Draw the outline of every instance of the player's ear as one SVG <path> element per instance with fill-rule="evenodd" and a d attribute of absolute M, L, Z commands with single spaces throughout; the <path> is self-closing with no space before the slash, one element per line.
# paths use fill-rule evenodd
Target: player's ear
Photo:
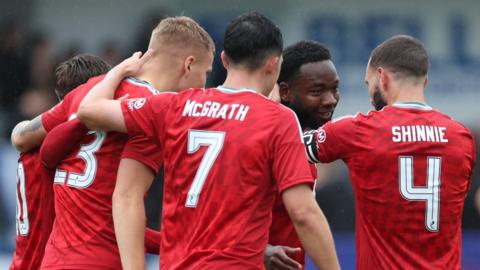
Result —
<path fill-rule="evenodd" d="M 423 86 L 425 90 L 428 84 L 428 75 L 427 76 L 426 74 L 425 79 Z"/>
<path fill-rule="evenodd" d="M 189 55 L 189 56 L 185 58 L 184 63 L 183 70 L 185 75 L 187 75 L 191 72 L 192 66 L 196 59 L 195 56 Z"/>
<path fill-rule="evenodd" d="M 266 72 L 267 74 L 271 74 L 276 72 L 279 70 L 280 60 L 281 58 L 277 56 L 273 56 L 268 58 L 267 57 L 266 64 Z"/>
<path fill-rule="evenodd" d="M 380 88 L 384 91 L 386 91 L 388 88 L 391 82 L 390 83 L 391 78 L 389 73 L 384 68 L 380 67 L 378 67 L 377 70 L 379 82 Z"/>
<path fill-rule="evenodd" d="M 284 82 L 280 82 L 278 85 L 279 89 L 279 93 L 280 99 L 282 103 L 289 104 L 293 102 L 293 94 L 290 87 L 288 83 Z"/>
<path fill-rule="evenodd" d="M 228 69 L 229 67 L 229 63 L 228 58 L 223 50 L 222 50 L 221 54 L 220 57 L 221 55 L 221 60 L 223 65 L 225 69 Z"/>

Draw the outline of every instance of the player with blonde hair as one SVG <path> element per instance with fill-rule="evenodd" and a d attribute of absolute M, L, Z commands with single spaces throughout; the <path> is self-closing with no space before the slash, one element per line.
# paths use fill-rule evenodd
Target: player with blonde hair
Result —
<path fill-rule="evenodd" d="M 76 149 L 57 166 L 54 182 L 56 220 L 46 250 L 42 265 L 42 269 L 63 269 L 67 268 L 98 269 L 121 269 L 122 267 L 114 231 L 112 212 L 112 196 L 115 185 L 118 166 L 121 158 L 129 159 L 149 168 L 151 176 L 159 170 L 158 164 L 162 156 L 158 151 L 151 152 L 153 148 L 146 138 L 140 136 L 129 140 L 126 135 L 114 132 L 88 132 Z M 213 42 L 208 33 L 190 18 L 182 16 L 163 19 L 153 31 L 149 46 L 152 56 L 135 78 L 130 77 L 122 81 L 117 90 L 117 98 L 127 95 L 132 98 L 156 95 L 165 90 L 178 90 L 191 87 L 203 87 L 212 64 L 214 52 Z M 22 139 L 31 135 L 35 139 L 41 138 L 49 131 L 58 125 L 76 117 L 78 107 L 83 98 L 103 77 L 96 77 L 76 89 L 65 97 L 64 101 L 43 115 L 39 127 L 23 134 Z M 54 136 L 68 136 L 68 134 L 58 134 Z M 50 151 L 56 151 L 53 147 Z"/>

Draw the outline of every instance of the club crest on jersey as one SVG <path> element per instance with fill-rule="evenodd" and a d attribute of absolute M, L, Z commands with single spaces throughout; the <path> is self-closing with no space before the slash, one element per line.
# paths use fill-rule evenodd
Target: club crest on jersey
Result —
<path fill-rule="evenodd" d="M 146 99 L 144 98 L 136 98 L 138 99 L 133 99 L 128 102 L 128 108 L 130 111 L 137 110 L 143 107 L 146 101 Z"/>
<path fill-rule="evenodd" d="M 326 134 L 325 130 L 322 128 L 320 128 L 319 130 L 318 128 L 317 135 L 318 133 L 317 138 L 317 143 L 321 143 L 325 142 L 327 134 L 326 136 Z"/>

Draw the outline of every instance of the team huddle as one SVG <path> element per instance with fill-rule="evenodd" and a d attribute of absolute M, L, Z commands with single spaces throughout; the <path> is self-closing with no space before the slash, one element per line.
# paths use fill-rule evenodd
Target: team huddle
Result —
<path fill-rule="evenodd" d="M 319 269 L 340 269 L 332 235 L 326 218 L 314 197 L 314 184 L 317 174 L 315 163 L 327 163 L 340 159 L 348 165 L 356 203 L 356 248 L 358 269 L 461 269 L 461 218 L 476 156 L 473 136 L 468 129 L 426 104 L 424 94 L 428 79 L 428 55 L 422 43 L 411 36 L 394 36 L 374 48 L 366 65 L 365 81 L 374 111 L 331 120 L 340 98 L 339 78 L 328 48 L 316 41 L 302 40 L 284 49 L 281 30 L 267 18 L 255 11 L 232 19 L 225 32 L 220 60 L 227 71 L 225 82 L 218 87 L 204 88 L 215 55 L 215 46 L 209 34 L 189 17 L 174 17 L 163 19 L 152 32 L 148 50 L 143 54 L 138 52 L 111 69 L 100 57 L 80 55 L 67 60 L 56 69 L 56 92 L 61 102 L 35 119 L 19 123 L 12 132 L 12 143 L 21 152 L 18 164 L 16 249 L 10 269 L 146 269 L 145 253 L 159 254 L 161 269 L 304 269 L 306 253 Z M 162 166 L 165 174 L 161 231 L 146 228 L 144 197 Z"/>

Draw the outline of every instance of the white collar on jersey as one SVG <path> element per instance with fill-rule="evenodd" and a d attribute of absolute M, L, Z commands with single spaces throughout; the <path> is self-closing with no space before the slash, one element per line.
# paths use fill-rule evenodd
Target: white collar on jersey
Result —
<path fill-rule="evenodd" d="M 216 89 L 225 93 L 236 93 L 245 92 L 249 92 L 258 93 L 255 90 L 247 88 L 238 89 L 222 86 L 224 85 L 219 85 L 221 86 L 216 87 Z"/>
<path fill-rule="evenodd" d="M 418 102 L 397 102 L 393 104 L 393 106 L 401 108 L 413 109 L 426 110 L 432 110 L 432 107 L 424 103 Z"/>
<path fill-rule="evenodd" d="M 140 86 L 146 87 L 155 95 L 159 94 L 160 92 L 160 91 L 154 88 L 149 82 L 132 77 L 127 77 L 126 80 L 133 84 Z"/>

